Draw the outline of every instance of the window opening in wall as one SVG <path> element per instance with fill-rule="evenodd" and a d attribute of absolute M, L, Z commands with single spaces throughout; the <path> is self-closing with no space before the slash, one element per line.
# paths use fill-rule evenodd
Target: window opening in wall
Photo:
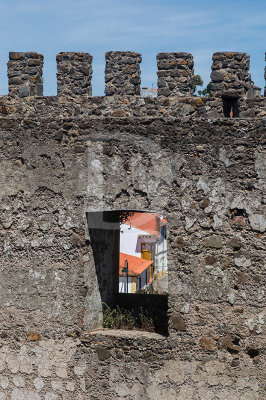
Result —
<path fill-rule="evenodd" d="M 118 210 L 119 211 L 103 211 L 87 213 L 90 249 L 89 253 L 90 257 L 89 268 L 86 273 L 89 278 L 87 303 L 88 307 L 88 319 L 94 319 L 94 313 L 98 319 L 99 314 L 103 309 L 103 327 L 110 328 L 137 329 L 160 333 L 164 335 L 168 335 L 168 277 L 167 254 L 167 219 L 160 213 Z M 94 327 L 94 322 L 89 321 L 88 326 Z"/>
<path fill-rule="evenodd" d="M 238 102 L 238 98 L 228 97 L 223 97 L 223 108 L 224 116 L 228 118 L 235 118 L 239 117 L 239 111 Z"/>

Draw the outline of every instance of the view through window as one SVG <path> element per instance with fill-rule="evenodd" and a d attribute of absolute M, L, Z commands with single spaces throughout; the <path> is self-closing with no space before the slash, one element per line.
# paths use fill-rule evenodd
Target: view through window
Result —
<path fill-rule="evenodd" d="M 138 329 L 168 335 L 168 276 L 167 253 L 167 221 L 164 215 L 158 213 L 127 210 L 115 210 L 113 211 L 93 211 L 87 213 L 89 253 L 89 261 L 86 272 L 88 279 L 88 290 L 95 299 L 95 303 L 88 302 L 88 312 L 89 318 L 97 318 L 103 312 L 103 327 L 117 329 Z"/>
<path fill-rule="evenodd" d="M 157 213 L 135 212 L 130 212 L 120 217 L 120 243 L 119 266 L 119 293 L 136 294 L 166 294 L 168 290 L 167 248 L 167 222 L 163 215 Z"/>

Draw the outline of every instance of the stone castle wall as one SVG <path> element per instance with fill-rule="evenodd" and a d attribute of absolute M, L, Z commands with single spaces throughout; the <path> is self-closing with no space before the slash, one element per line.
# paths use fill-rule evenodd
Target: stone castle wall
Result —
<path fill-rule="evenodd" d="M 119 64 L 117 52 L 111 62 L 112 52 L 107 54 L 109 72 L 116 70 L 105 97 L 91 97 L 91 56 L 80 53 L 62 53 L 58 54 L 58 97 L 42 97 L 34 82 L 41 82 L 41 57 L 10 53 L 25 70 L 20 80 L 10 81 L 10 95 L 0 97 L 1 154 L 0 183 L 0 251 L 0 400 L 96 399 L 250 399 L 264 400 L 263 384 L 265 371 L 264 352 L 265 324 L 264 308 L 265 272 L 265 151 L 263 144 L 266 123 L 265 99 L 246 100 L 244 92 L 239 93 L 240 118 L 223 118 L 222 93 L 210 98 L 190 97 L 190 92 L 179 79 L 179 71 L 167 80 L 167 92 L 154 99 L 143 99 L 138 95 L 140 54 L 120 55 L 126 62 L 126 71 L 132 59 L 134 79 L 130 79 Z M 163 212 L 168 219 L 169 275 L 169 336 L 140 332 L 101 331 L 102 316 L 101 287 L 106 288 L 106 272 L 97 270 L 92 239 L 89 235 L 86 216 L 92 211 L 130 209 Z M 174 69 L 160 63 L 163 79 L 176 68 L 189 74 L 193 65 L 179 69 L 180 57 L 175 54 L 158 58 L 168 62 L 174 57 Z M 38 66 L 28 68 L 31 59 L 40 61 Z M 179 97 L 170 95 L 169 90 L 184 92 Z M 9 64 L 13 71 L 20 71 L 20 67 Z"/>

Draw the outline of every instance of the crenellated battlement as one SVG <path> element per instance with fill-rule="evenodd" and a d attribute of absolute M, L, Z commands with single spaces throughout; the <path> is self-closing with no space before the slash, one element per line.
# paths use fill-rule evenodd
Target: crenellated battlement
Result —
<path fill-rule="evenodd" d="M 251 83 L 251 77 L 249 73 L 250 62 L 250 58 L 248 54 L 244 53 L 234 52 L 218 52 L 214 54 L 212 60 L 213 60 L 211 78 L 212 84 L 211 89 L 212 95 L 216 96 L 237 97 L 242 97 L 246 96 Z"/>
<path fill-rule="evenodd" d="M 9 95 L 18 97 L 39 96 L 43 96 L 43 77 L 42 79 L 43 71 L 43 55 L 33 52 L 29 52 L 25 53 L 21 52 L 9 52 L 8 73 Z"/>
<path fill-rule="evenodd" d="M 194 71 L 193 69 L 194 65 L 193 56 L 188 53 L 178 52 L 180 53 L 160 53 L 157 55 L 158 77 L 158 95 L 167 97 L 172 96 L 182 97 L 185 96 L 192 96 L 193 92 L 193 79 Z"/>
<path fill-rule="evenodd" d="M 211 76 L 211 96 L 200 98 L 193 96 L 193 90 L 194 62 L 191 54 L 183 52 L 161 53 L 157 55 L 158 94 L 157 98 L 142 98 L 140 94 L 141 72 L 140 65 L 143 57 L 139 53 L 122 51 L 112 51 L 105 54 L 106 61 L 105 74 L 105 96 L 98 97 L 92 96 L 92 55 L 82 52 L 61 52 L 56 56 L 57 66 L 57 96 L 50 96 L 47 102 L 43 96 L 43 55 L 32 52 L 10 52 L 8 66 L 9 96 L 1 96 L 1 101 L 5 103 L 4 111 L 13 108 L 8 106 L 13 102 L 29 99 L 32 104 L 33 98 L 44 99 L 42 105 L 49 103 L 57 108 L 63 104 L 84 104 L 84 115 L 98 117 L 104 116 L 121 117 L 174 117 L 178 116 L 216 118 L 224 116 L 234 116 L 247 118 L 266 117 L 265 98 L 248 100 L 247 96 L 248 90 L 252 82 L 249 72 L 249 55 L 245 53 L 231 52 L 214 52 Z"/>
<path fill-rule="evenodd" d="M 92 61 L 93 57 L 87 53 L 61 52 L 56 56 L 57 66 L 57 92 L 58 96 L 77 96 L 86 95 L 91 96 L 92 94 L 91 77 L 92 79 Z"/>
<path fill-rule="evenodd" d="M 106 60 L 105 75 L 105 94 L 109 96 L 117 94 L 118 95 L 140 95 L 140 65 L 142 58 L 139 53 L 129 52 L 107 52 L 105 55 Z"/>

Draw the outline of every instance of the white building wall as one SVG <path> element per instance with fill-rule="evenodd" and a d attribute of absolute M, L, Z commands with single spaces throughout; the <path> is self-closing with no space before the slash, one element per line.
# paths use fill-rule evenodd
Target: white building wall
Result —
<path fill-rule="evenodd" d="M 137 240 L 139 235 L 142 235 L 146 233 L 134 227 L 130 227 L 129 225 L 125 224 L 121 224 L 120 227 L 121 232 L 120 233 L 120 252 L 124 253 L 141 258 L 141 253 L 138 248 L 137 250 Z"/>

